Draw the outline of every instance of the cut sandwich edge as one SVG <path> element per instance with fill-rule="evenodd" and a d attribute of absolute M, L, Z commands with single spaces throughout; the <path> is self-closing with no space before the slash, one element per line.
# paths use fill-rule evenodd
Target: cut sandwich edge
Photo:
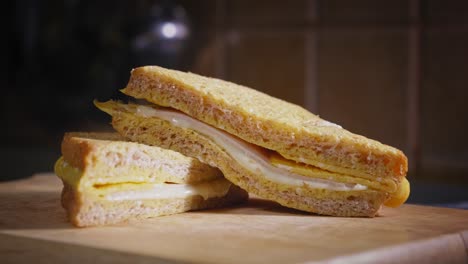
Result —
<path fill-rule="evenodd" d="M 324 170 L 318 167 L 282 158 L 282 156 L 273 152 L 243 141 L 237 137 L 237 141 L 243 142 L 256 149 L 266 154 L 269 158 L 270 163 L 273 164 L 275 160 L 281 159 L 283 163 L 279 165 L 296 166 L 292 171 L 304 176 L 313 178 L 330 179 L 334 179 L 336 175 L 342 175 L 340 178 L 350 180 L 343 182 L 354 183 L 361 183 L 378 190 L 384 190 L 390 193 L 397 191 L 399 184 L 403 178 L 366 176 L 367 177 L 358 177 L 328 170 Z M 145 118 L 158 117 L 158 112 L 170 113 L 165 119 L 176 124 L 186 127 L 190 127 L 194 125 L 200 128 L 204 127 L 213 132 L 205 131 L 205 133 L 211 134 L 217 139 L 224 137 L 236 139 L 236 137 L 216 128 L 202 122 L 194 119 L 176 110 L 169 108 L 164 108 L 152 106 L 131 104 L 126 105 L 111 100 L 111 101 L 101 103 L 97 103 L 97 107 L 113 116 L 119 117 L 121 115 L 135 115 Z M 315 177 L 307 173 L 303 173 L 304 170 L 311 171 L 320 171 L 323 175 Z M 141 125 L 137 121 L 135 125 Z M 146 126 L 143 130 L 147 129 Z M 221 141 L 226 141 L 226 139 Z"/>
<path fill-rule="evenodd" d="M 108 201 L 103 199 L 98 199 L 92 194 L 85 192 L 81 192 L 67 183 L 63 182 L 64 186 L 62 191 L 61 200 L 62 205 L 67 213 L 67 217 L 74 226 L 80 227 L 99 226 L 122 223 L 131 220 L 138 220 L 181 213 L 195 210 L 210 209 L 234 205 L 248 200 L 248 194 L 243 190 L 236 186 L 231 184 L 226 194 L 220 197 L 211 197 L 206 199 L 199 195 L 194 195 L 182 198 L 146 199 L 112 201 Z"/>
<path fill-rule="evenodd" d="M 158 119 L 145 120 L 146 129 L 138 129 L 137 124 L 143 123 L 137 120 L 124 120 L 133 116 L 120 113 L 113 116 L 112 124 L 117 131 L 131 140 L 150 145 L 158 145 L 172 149 L 188 156 L 195 157 L 208 164 L 219 167 L 227 179 L 244 189 L 262 198 L 273 200 L 288 207 L 310 212 L 326 215 L 349 216 L 360 216 L 373 217 L 389 197 L 389 193 L 372 190 L 341 192 L 310 188 L 306 186 L 282 186 L 274 183 L 258 181 L 258 177 L 252 174 L 240 166 L 236 166 L 236 162 L 209 139 L 195 132 L 173 126 L 165 120 L 154 121 Z M 153 135 L 159 135 L 166 140 L 161 140 Z"/>
<path fill-rule="evenodd" d="M 62 142 L 62 150 L 63 160 L 68 163 L 71 167 L 81 171 L 84 180 L 91 184 L 97 184 L 116 183 L 124 181 L 143 182 L 156 182 L 193 183 L 222 178 L 222 174 L 218 169 L 202 163 L 199 160 L 184 156 L 171 150 L 148 146 L 134 142 L 131 142 L 116 133 L 94 133 L 73 132 L 66 133 Z M 92 139 L 86 136 L 90 134 L 94 135 Z M 110 134 L 110 138 L 105 137 Z M 138 174 L 137 178 L 133 177 Z"/>

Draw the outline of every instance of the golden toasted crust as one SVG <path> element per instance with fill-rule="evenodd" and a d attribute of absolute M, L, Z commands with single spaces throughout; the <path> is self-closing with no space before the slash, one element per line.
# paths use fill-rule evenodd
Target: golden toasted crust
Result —
<path fill-rule="evenodd" d="M 133 142 L 129 142 L 116 133 L 95 133 L 74 132 L 70 133 L 66 133 L 62 142 L 62 155 L 67 163 L 83 172 L 81 179 L 90 183 L 86 185 L 99 184 L 106 184 L 126 182 L 163 182 L 186 183 L 195 183 L 222 177 L 222 173 L 218 169 L 202 163 L 196 159 L 190 158 L 173 151 L 153 146 L 149 146 Z"/>
<path fill-rule="evenodd" d="M 108 201 L 101 199 L 97 199 L 91 194 L 80 192 L 65 182 L 62 192 L 62 205 L 67 211 L 68 218 L 72 224 L 78 227 L 99 226 L 113 224 L 133 219 L 142 219 L 179 213 L 194 210 L 206 209 L 227 206 L 245 201 L 248 197 L 247 193 L 236 186 L 232 185 L 227 194 L 222 197 L 205 199 L 198 195 L 192 196 L 185 198 L 159 199 L 135 200 L 113 201 Z"/>
<path fill-rule="evenodd" d="M 275 201 L 285 206 L 305 211 L 321 214 L 339 216 L 365 216 L 372 217 L 377 213 L 381 206 L 388 198 L 389 194 L 385 192 L 372 190 L 356 191 L 336 191 L 312 188 L 307 185 L 299 187 L 276 183 L 260 174 L 252 174 L 209 138 L 195 131 L 175 126 L 170 122 L 154 117 L 145 117 L 128 112 L 122 107 L 106 109 L 104 104 L 100 104 L 101 108 L 112 115 L 112 125 L 120 134 L 131 140 L 150 145 L 157 145 L 175 150 L 190 157 L 195 157 L 208 164 L 220 168 L 226 178 L 243 189 L 260 197 Z"/>
<path fill-rule="evenodd" d="M 226 131 L 247 141 L 276 151 L 286 158 L 307 163 L 328 170 L 364 178 L 375 177 L 398 177 L 405 176 L 407 171 L 407 160 L 404 154 L 399 150 L 370 139 L 357 135 L 319 118 L 301 107 L 267 95 L 247 87 L 220 80 L 163 68 L 155 66 L 147 66 L 133 70 L 128 85 L 123 91 L 127 95 L 147 100 L 158 105 L 172 107 L 204 122 Z"/>

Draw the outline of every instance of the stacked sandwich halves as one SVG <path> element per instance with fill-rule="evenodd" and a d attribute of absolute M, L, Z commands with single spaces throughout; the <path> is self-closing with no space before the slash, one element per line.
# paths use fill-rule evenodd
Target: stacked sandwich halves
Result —
<path fill-rule="evenodd" d="M 155 146 L 173 150 L 188 157 L 209 169 L 200 173 L 206 176 L 213 171 L 211 166 L 219 169 L 227 180 L 232 183 L 226 198 L 233 191 L 238 201 L 246 198 L 235 186 L 266 199 L 272 200 L 288 207 L 320 214 L 338 216 L 374 216 L 383 205 L 395 207 L 405 202 L 409 194 L 409 184 L 406 179 L 407 160 L 404 154 L 399 150 L 345 130 L 340 126 L 324 120 L 301 107 L 267 95 L 247 87 L 220 80 L 153 66 L 133 69 L 128 85 L 122 92 L 134 98 L 147 100 L 146 104 L 128 104 L 112 101 L 95 103 L 97 107 L 111 115 L 113 128 L 126 140 L 141 143 L 137 146 Z M 83 170 L 83 162 L 72 163 L 76 155 L 67 156 L 64 150 L 64 160 Z M 101 175 L 109 172 L 122 178 L 113 162 Z M 92 186 L 106 185 L 110 175 L 102 180 Z M 121 182 L 135 182 L 129 177 Z M 139 198 L 136 204 L 147 201 Z"/>
<path fill-rule="evenodd" d="M 192 210 L 224 206 L 246 200 L 248 194 L 225 179 L 219 170 L 174 151 L 127 141 L 116 133 L 67 133 L 64 137 L 62 144 L 62 157 L 56 162 L 55 169 L 56 174 L 62 179 L 64 186 L 62 193 L 62 205 L 67 210 L 70 221 L 75 225 L 80 227 L 111 224 L 134 218 L 145 218 L 184 212 Z"/>

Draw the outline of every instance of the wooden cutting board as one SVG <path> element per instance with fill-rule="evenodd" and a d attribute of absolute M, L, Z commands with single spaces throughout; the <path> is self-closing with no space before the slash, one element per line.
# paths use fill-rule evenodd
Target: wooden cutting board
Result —
<path fill-rule="evenodd" d="M 64 262 L 79 263 L 99 262 L 110 263 L 163 263 L 186 262 L 209 263 L 311 263 L 319 262 L 346 263 L 394 263 L 468 263 L 467 251 L 468 239 L 468 210 L 461 210 L 411 205 L 406 205 L 396 209 L 385 208 L 381 217 L 372 218 L 342 218 L 317 216 L 281 207 L 275 203 L 253 198 L 245 205 L 223 209 L 186 213 L 107 227 L 89 228 L 75 228 L 68 223 L 59 200 L 61 184 L 53 174 L 35 175 L 28 179 L 0 184 L 0 263 L 60 263 Z"/>

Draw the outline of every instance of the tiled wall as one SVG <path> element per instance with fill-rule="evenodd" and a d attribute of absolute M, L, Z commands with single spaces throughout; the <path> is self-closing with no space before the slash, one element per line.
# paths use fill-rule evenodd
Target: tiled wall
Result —
<path fill-rule="evenodd" d="M 197 6 L 197 10 L 205 10 L 207 19 L 215 23 L 205 23 L 201 30 L 212 33 L 212 38 L 207 38 L 195 61 L 194 71 L 244 84 L 278 97 L 304 106 L 323 117 L 340 124 L 352 131 L 400 148 L 409 156 L 412 172 L 419 177 L 429 177 L 437 171 L 435 177 L 449 177 L 456 171 L 457 180 L 468 181 L 468 140 L 463 137 L 468 134 L 468 111 L 465 106 L 468 98 L 468 1 L 373 1 L 369 0 L 349 1 L 342 0 L 322 1 L 241 1 L 205 2 L 206 7 Z"/>

